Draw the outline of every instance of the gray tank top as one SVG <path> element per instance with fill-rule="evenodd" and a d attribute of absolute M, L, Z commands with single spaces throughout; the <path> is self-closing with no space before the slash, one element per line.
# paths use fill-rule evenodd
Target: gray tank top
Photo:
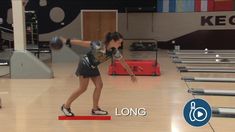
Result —
<path fill-rule="evenodd" d="M 86 59 L 90 65 L 95 67 L 99 65 L 99 64 L 104 62 L 113 57 L 113 58 L 118 60 L 122 58 L 122 56 L 119 50 L 115 48 L 109 49 L 111 50 L 107 50 L 105 47 L 105 43 L 104 45 L 101 41 L 92 41 L 91 44 L 91 50 L 85 55 L 89 58 L 87 59 Z"/>

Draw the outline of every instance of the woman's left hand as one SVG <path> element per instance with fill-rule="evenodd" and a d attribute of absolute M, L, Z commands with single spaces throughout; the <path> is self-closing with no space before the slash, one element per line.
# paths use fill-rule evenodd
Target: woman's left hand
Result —
<path fill-rule="evenodd" d="M 133 82 L 137 82 L 137 79 L 135 75 L 131 75 L 131 81 Z"/>

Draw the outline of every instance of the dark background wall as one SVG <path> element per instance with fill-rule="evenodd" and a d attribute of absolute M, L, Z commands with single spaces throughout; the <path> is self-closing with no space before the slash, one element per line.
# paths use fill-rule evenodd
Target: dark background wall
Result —
<path fill-rule="evenodd" d="M 235 26 L 230 24 L 228 20 L 229 18 L 234 16 L 235 12 L 234 11 L 216 12 L 190 12 L 158 13 L 154 9 L 149 12 L 150 8 L 156 7 L 156 0 L 30 0 L 25 10 L 35 10 L 38 17 L 40 38 L 43 41 L 48 40 L 55 35 L 61 35 L 80 38 L 81 32 L 80 13 L 81 9 L 116 9 L 119 11 L 118 20 L 119 23 L 118 28 L 121 33 L 128 38 L 152 38 L 158 40 L 160 48 L 172 48 L 175 46 L 171 44 L 172 39 L 183 48 L 188 49 L 202 49 L 206 47 L 210 49 L 216 48 L 227 49 L 235 49 L 234 39 L 235 33 Z M 3 27 L 12 28 L 11 24 L 6 21 L 9 16 L 8 12 L 11 8 L 11 4 L 10 0 L 0 0 L 0 17 L 4 19 Z M 225 25 L 201 25 L 201 16 L 214 16 L 209 20 L 213 23 L 215 23 L 216 16 L 225 16 Z M 149 13 L 136 12 L 139 7 L 144 7 Z M 125 13 L 127 7 L 129 11 L 135 10 L 135 13 Z M 56 22 L 51 19 L 53 15 L 57 21 Z M 47 5 L 42 5 L 42 1 L 47 2 Z"/>
<path fill-rule="evenodd" d="M 136 8 L 141 7 L 152 7 L 156 5 L 155 0 L 105 0 L 29 0 L 29 2 L 26 7 L 26 10 L 35 10 L 38 17 L 39 25 L 39 32 L 40 34 L 44 33 L 48 33 L 56 30 L 60 28 L 64 27 L 69 24 L 77 17 L 80 12 L 81 9 L 117 9 L 120 13 L 126 11 L 124 10 L 128 7 Z M 10 8 L 11 10 L 11 0 L 1 0 L 0 5 L 0 17 L 4 19 L 5 20 L 2 26 L 9 28 L 12 28 L 11 23 L 7 23 L 7 13 Z M 49 16 L 50 12 L 54 7 L 58 7 L 62 9 L 64 11 L 65 15 L 64 22 L 63 20 L 64 25 L 51 21 Z M 46 1 L 47 6 L 39 4 L 45 2 Z"/>

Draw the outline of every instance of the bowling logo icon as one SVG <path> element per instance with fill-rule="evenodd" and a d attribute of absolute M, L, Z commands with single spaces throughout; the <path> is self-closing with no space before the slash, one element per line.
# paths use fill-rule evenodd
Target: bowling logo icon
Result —
<path fill-rule="evenodd" d="M 198 127 L 202 126 L 208 123 L 211 117 L 211 108 L 209 104 L 205 101 L 201 99 L 194 99 L 190 101 L 185 105 L 184 110 L 184 117 L 187 123 L 188 123 L 193 126 Z"/>

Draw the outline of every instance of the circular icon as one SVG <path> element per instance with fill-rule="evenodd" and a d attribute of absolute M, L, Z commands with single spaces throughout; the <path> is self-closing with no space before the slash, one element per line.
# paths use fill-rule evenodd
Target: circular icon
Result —
<path fill-rule="evenodd" d="M 211 117 L 211 108 L 209 104 L 205 101 L 201 99 L 195 99 L 191 100 L 185 105 L 184 110 L 184 117 L 187 122 L 191 125 L 197 127 L 203 126 L 204 125 L 208 123 Z"/>
<path fill-rule="evenodd" d="M 63 9 L 59 7 L 55 7 L 51 9 L 50 13 L 50 17 L 53 22 L 58 23 L 62 22 L 63 21 L 65 17 L 65 13 Z"/>

